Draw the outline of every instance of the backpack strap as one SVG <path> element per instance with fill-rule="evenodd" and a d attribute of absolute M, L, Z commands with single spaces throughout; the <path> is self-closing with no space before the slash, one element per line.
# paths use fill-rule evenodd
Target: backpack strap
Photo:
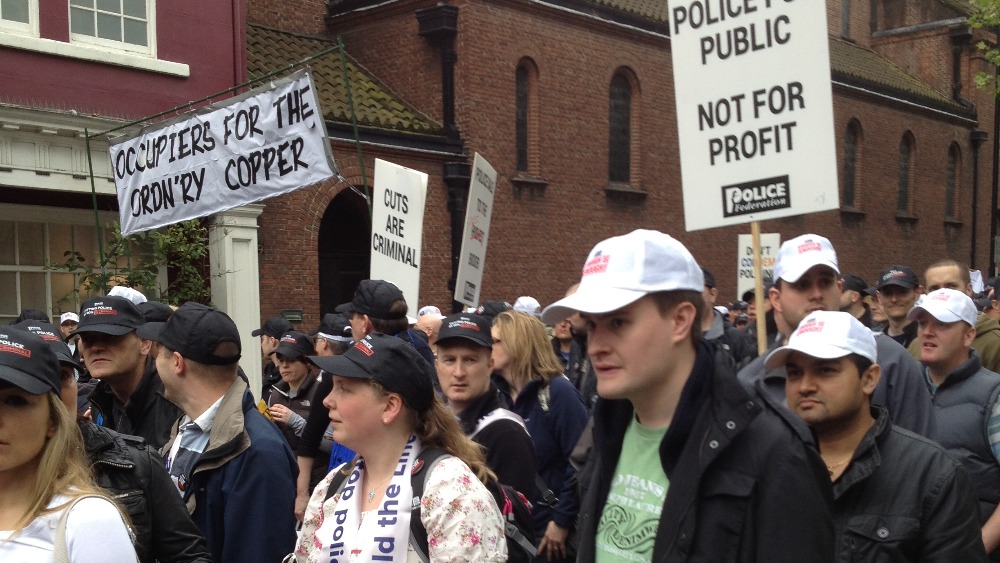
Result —
<path fill-rule="evenodd" d="M 494 422 L 501 420 L 509 420 L 515 422 L 527 431 L 524 421 L 520 416 L 508 409 L 500 407 L 493 410 L 478 419 L 476 427 L 468 437 L 472 439 L 485 428 Z"/>
<path fill-rule="evenodd" d="M 335 475 L 331 481 L 326 493 L 323 504 L 343 489 L 346 483 L 347 478 L 350 476 L 351 470 L 344 474 L 344 470 L 353 468 L 356 458 L 346 463 L 344 468 L 337 471 Z"/>
<path fill-rule="evenodd" d="M 410 544 L 414 549 L 416 553 L 424 563 L 429 563 L 428 534 L 421 521 L 421 501 L 425 488 L 427 479 L 437 462 L 444 457 L 450 455 L 445 450 L 435 447 L 425 448 L 419 453 L 415 462 L 415 469 L 411 474 L 412 499 L 410 521 Z"/>

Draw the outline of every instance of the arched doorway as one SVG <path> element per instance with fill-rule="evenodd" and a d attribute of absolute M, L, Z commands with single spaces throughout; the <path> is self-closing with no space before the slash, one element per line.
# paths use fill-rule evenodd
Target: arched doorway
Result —
<path fill-rule="evenodd" d="M 370 247 L 371 230 L 370 217 L 366 201 L 351 189 L 344 189 L 330 202 L 321 221 L 318 241 L 320 310 L 321 314 L 333 312 L 337 305 L 351 300 L 359 281 L 369 278 L 370 264 Z"/>

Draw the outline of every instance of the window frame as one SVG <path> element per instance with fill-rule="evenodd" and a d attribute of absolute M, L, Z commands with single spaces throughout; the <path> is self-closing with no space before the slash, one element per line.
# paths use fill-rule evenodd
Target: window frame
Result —
<path fill-rule="evenodd" d="M 69 40 L 71 44 L 91 46 L 98 48 L 150 57 L 155 59 L 157 55 L 156 14 L 156 0 L 143 0 L 146 5 L 146 35 L 147 45 L 143 46 L 128 43 L 123 39 L 119 41 L 78 33 L 72 31 L 73 8 L 87 9 L 77 6 L 73 6 L 71 2 L 67 2 L 68 18 L 67 22 L 69 33 Z M 123 14 L 118 14 L 119 19 L 124 19 L 128 17 Z M 97 12 L 96 1 L 92 11 Z M 121 3 L 125 0 L 117 0 Z"/>
<path fill-rule="evenodd" d="M 608 182 L 614 184 L 630 184 L 633 178 L 632 161 L 632 156 L 634 100 L 634 90 L 632 82 L 624 71 L 619 70 L 613 75 L 608 87 Z M 617 100 L 615 95 L 620 92 L 625 95 L 625 99 Z"/>
<path fill-rule="evenodd" d="M 40 35 L 39 20 L 39 0 L 28 0 L 28 17 L 29 21 L 27 23 L 17 22 L 0 18 L 0 32 L 12 33 L 36 38 Z"/>

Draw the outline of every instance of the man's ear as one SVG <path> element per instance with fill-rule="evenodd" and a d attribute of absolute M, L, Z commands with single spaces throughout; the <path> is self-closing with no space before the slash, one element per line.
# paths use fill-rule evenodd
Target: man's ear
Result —
<path fill-rule="evenodd" d="M 152 340 L 140 339 L 140 356 L 148 356 L 150 352 L 152 345 Z"/>
<path fill-rule="evenodd" d="M 870 398 L 874 392 L 880 379 L 881 373 L 879 364 L 872 364 L 861 376 L 862 384 L 862 388 L 865 394 Z"/>

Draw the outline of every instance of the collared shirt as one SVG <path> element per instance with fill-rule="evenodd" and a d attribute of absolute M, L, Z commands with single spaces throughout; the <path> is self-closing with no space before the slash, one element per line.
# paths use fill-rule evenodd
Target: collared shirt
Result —
<path fill-rule="evenodd" d="M 177 438 L 173 443 L 166 462 L 166 466 L 171 478 L 181 495 L 184 495 L 191 472 L 195 464 L 208 445 L 211 430 L 222 399 L 222 396 L 194 421 L 188 415 L 184 415 L 181 419 Z"/>

